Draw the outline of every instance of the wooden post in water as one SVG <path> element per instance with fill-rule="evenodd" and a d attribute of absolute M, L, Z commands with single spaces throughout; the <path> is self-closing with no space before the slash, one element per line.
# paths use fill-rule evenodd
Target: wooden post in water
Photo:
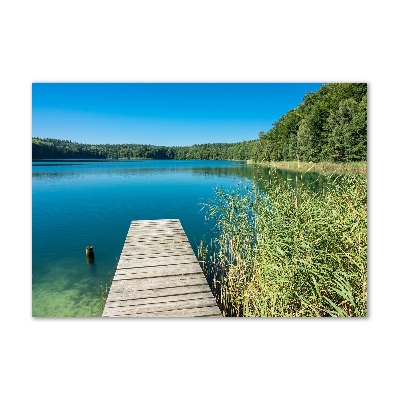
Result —
<path fill-rule="evenodd" d="M 93 264 L 94 262 L 94 253 L 93 246 L 87 246 L 86 249 L 86 258 L 87 264 Z"/>

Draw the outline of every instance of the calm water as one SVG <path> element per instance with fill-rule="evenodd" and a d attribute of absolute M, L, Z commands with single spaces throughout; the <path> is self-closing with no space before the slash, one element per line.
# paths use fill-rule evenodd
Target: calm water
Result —
<path fill-rule="evenodd" d="M 37 161 L 32 163 L 32 316 L 102 316 L 101 287 L 109 283 L 112 278 L 131 221 L 137 219 L 179 218 L 196 254 L 197 246 L 202 238 L 210 236 L 210 227 L 205 224 L 205 216 L 201 204 L 213 196 L 213 188 L 220 185 L 228 187 L 255 175 L 255 167 L 242 162 L 222 161 L 167 161 L 157 160 L 123 161 L 61 160 L 55 161 Z M 86 264 L 85 248 L 88 244 L 94 246 L 95 264 Z"/>
<path fill-rule="evenodd" d="M 213 196 L 213 189 L 221 185 L 227 188 L 256 177 L 267 176 L 268 170 L 241 162 L 227 161 L 174 161 L 152 160 L 122 161 L 74 160 L 48 160 L 32 162 L 32 316 L 82 317 L 102 315 L 101 287 L 109 284 L 112 279 L 131 221 L 138 219 L 152 219 L 179 218 L 196 255 L 198 245 L 202 239 L 211 237 L 211 226 L 207 225 L 201 203 L 208 202 Z M 89 245 L 94 246 L 95 261 L 92 265 L 86 262 L 85 248 Z M 281 171 L 284 178 L 291 174 Z"/>

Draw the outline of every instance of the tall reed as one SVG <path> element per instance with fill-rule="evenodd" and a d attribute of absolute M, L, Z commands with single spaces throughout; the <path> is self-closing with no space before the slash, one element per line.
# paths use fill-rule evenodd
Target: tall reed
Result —
<path fill-rule="evenodd" d="M 255 184 L 240 185 L 233 189 L 216 188 L 214 201 L 206 205 L 208 219 L 215 222 L 217 237 L 206 246 L 201 244 L 199 253 L 205 260 L 205 272 L 213 278 L 213 290 L 226 316 L 352 316 L 363 317 L 367 315 L 367 177 L 363 175 L 324 176 L 326 183 L 322 190 L 314 191 L 300 179 L 285 182 L 272 172 L 268 181 L 263 183 L 266 191 L 260 191 Z"/>

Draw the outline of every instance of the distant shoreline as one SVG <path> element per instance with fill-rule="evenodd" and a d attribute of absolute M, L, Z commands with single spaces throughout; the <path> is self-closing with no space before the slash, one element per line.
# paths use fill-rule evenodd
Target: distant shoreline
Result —
<path fill-rule="evenodd" d="M 318 172 L 333 173 L 337 172 L 342 173 L 360 173 L 366 175 L 367 173 L 367 161 L 357 162 L 340 163 L 324 162 L 315 163 L 309 162 L 288 161 L 270 162 L 256 162 L 252 160 L 247 160 L 247 164 L 254 164 L 259 165 L 265 167 L 281 169 L 285 169 L 294 171 L 311 172 Z"/>

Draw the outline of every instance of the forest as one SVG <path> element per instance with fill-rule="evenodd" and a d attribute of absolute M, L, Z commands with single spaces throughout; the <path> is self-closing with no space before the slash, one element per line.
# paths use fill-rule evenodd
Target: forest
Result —
<path fill-rule="evenodd" d="M 367 161 L 367 83 L 334 83 L 322 85 L 319 91 L 306 94 L 301 104 L 281 117 L 267 133 L 261 132 L 253 154 L 254 159 L 260 161 L 290 161 L 295 160 L 317 162 L 325 161 L 338 162 Z"/>
<path fill-rule="evenodd" d="M 32 159 L 86 158 L 107 159 L 131 159 L 140 158 L 185 160 L 186 159 L 219 160 L 225 159 L 236 160 L 253 160 L 258 162 L 273 161 L 297 161 L 318 162 L 326 161 L 337 162 L 367 161 L 367 83 L 330 83 L 323 84 L 318 91 L 306 93 L 299 106 L 289 111 L 273 124 L 272 128 L 266 132 L 262 131 L 258 132 L 258 139 L 233 143 L 198 144 L 191 146 L 161 146 L 138 144 L 83 144 L 66 140 L 32 137 Z"/>
<path fill-rule="evenodd" d="M 32 155 L 33 159 L 71 159 L 84 158 L 107 159 L 170 159 L 183 160 L 187 159 L 210 160 L 219 160 L 226 159 L 245 160 L 251 158 L 255 141 L 250 141 L 230 144 L 228 143 L 198 144 L 191 146 L 160 146 L 136 144 L 102 144 L 96 145 L 86 144 L 82 144 L 66 140 L 52 139 L 41 139 L 36 137 L 32 139 Z"/>

